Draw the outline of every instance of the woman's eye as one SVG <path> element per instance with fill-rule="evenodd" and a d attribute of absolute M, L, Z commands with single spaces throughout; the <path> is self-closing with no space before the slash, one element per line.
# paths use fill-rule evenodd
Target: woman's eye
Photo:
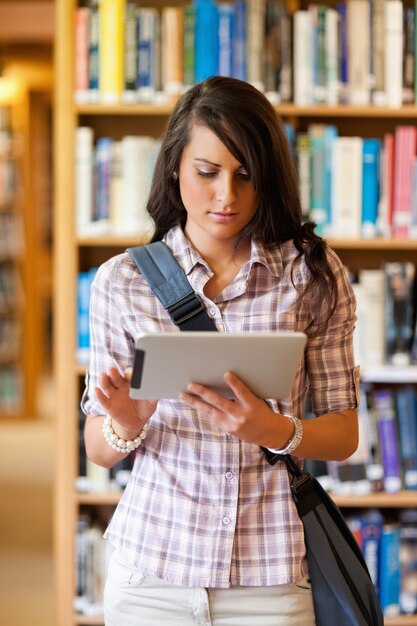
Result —
<path fill-rule="evenodd" d="M 245 172 L 239 172 L 238 175 L 241 180 L 248 181 L 250 180 L 250 175 Z"/>
<path fill-rule="evenodd" d="M 203 177 L 210 178 L 214 177 L 215 176 L 217 172 L 212 171 L 208 171 L 200 170 L 198 168 L 197 173 L 198 175 Z"/>

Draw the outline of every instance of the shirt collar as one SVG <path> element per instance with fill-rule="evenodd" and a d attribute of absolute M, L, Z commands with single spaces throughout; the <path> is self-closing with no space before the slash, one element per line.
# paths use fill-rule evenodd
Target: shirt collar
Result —
<path fill-rule="evenodd" d="M 191 245 L 189 241 L 186 237 L 180 225 L 177 225 L 168 231 L 164 237 L 164 241 L 169 247 L 180 262 L 186 274 L 189 275 L 196 265 L 200 264 L 207 268 L 208 271 L 211 271 L 208 265 L 198 252 Z M 248 268 L 249 272 L 255 264 L 262 264 L 274 277 L 279 277 L 283 271 L 283 258 L 284 250 L 290 245 L 292 246 L 292 242 L 286 242 L 274 248 L 270 249 L 265 247 L 259 242 L 252 238 L 251 245 L 251 255 Z"/>

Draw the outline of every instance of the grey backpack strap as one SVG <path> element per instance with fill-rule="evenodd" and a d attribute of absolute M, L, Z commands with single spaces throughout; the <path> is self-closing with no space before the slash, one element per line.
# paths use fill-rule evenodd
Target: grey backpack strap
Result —
<path fill-rule="evenodd" d="M 133 247 L 126 250 L 141 272 L 153 292 L 168 312 L 173 322 L 183 331 L 217 331 L 216 327 L 208 315 L 202 302 L 192 288 L 183 270 L 166 244 L 160 241 L 145 245 Z"/>

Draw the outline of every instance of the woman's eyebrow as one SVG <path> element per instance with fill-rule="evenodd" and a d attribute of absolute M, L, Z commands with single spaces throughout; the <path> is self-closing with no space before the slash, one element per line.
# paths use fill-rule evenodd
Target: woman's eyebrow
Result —
<path fill-rule="evenodd" d="M 222 166 L 219 164 L 215 163 L 203 158 L 196 157 L 195 159 L 194 157 L 194 161 L 197 161 L 209 164 L 219 168 Z"/>

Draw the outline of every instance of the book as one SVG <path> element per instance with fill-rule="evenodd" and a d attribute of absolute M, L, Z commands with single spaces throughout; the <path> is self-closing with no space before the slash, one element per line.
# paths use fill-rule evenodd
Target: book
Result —
<path fill-rule="evenodd" d="M 385 133 L 382 144 L 382 148 L 380 154 L 380 168 L 379 172 L 380 192 L 378 205 L 377 226 L 377 234 L 383 237 L 390 237 L 392 232 L 392 218 L 393 196 L 394 157 L 394 137 L 393 133 Z"/>
<path fill-rule="evenodd" d="M 312 32 L 312 27 L 310 19 L 309 12 L 302 10 L 296 10 L 293 16 L 293 94 L 294 104 L 300 106 L 304 106 L 312 103 L 313 95 L 313 71 L 311 62 Z"/>
<path fill-rule="evenodd" d="M 389 389 L 375 389 L 373 393 L 374 409 L 376 414 L 380 452 L 384 475 L 384 490 L 388 493 L 394 493 L 399 492 L 402 486 L 399 444 L 394 399 L 393 392 Z"/>
<path fill-rule="evenodd" d="M 379 165 L 380 143 L 379 139 L 365 138 L 363 142 L 362 173 L 362 216 L 361 235 L 365 238 L 375 238 L 377 231 L 377 224 L 379 193 Z"/>
<path fill-rule="evenodd" d="M 408 125 L 400 125 L 396 127 L 394 141 L 395 145 L 394 160 L 393 195 L 392 220 L 392 229 L 394 237 L 403 238 L 407 238 L 409 234 L 409 230 L 411 222 L 411 197 L 413 166 L 417 147 L 417 130 L 414 126 Z"/>
<path fill-rule="evenodd" d="M 385 4 L 387 0 L 373 0 L 372 7 L 372 22 L 371 22 L 373 74 L 374 81 L 372 93 L 372 102 L 376 105 L 383 105 L 385 101 L 385 44 L 384 40 L 385 34 Z"/>
<path fill-rule="evenodd" d="M 363 140 L 359 137 L 336 137 L 333 143 L 332 201 L 332 236 L 346 238 L 360 238 L 362 215 L 362 146 Z"/>
<path fill-rule="evenodd" d="M 100 86 L 100 30 L 99 23 L 100 19 L 99 15 L 98 0 L 91 0 L 89 4 L 88 55 L 88 70 L 89 92 L 89 101 L 93 103 L 99 102 Z"/>
<path fill-rule="evenodd" d="M 113 140 L 109 137 L 101 137 L 97 139 L 95 151 L 96 158 L 95 193 L 96 201 L 93 216 L 94 227 L 97 234 L 108 232 L 110 220 L 110 186 L 113 148 Z"/>
<path fill-rule="evenodd" d="M 92 128 L 88 127 L 78 127 L 75 132 L 75 200 L 76 232 L 80 235 L 87 234 L 90 230 L 93 219 L 94 209 L 93 180 L 94 157 L 93 132 Z"/>
<path fill-rule="evenodd" d="M 347 19 L 347 10 L 345 2 L 338 2 L 336 6 L 338 17 L 338 66 L 339 88 L 339 102 L 345 104 L 349 103 L 348 69 L 348 36 L 347 32 L 348 28 Z"/>
<path fill-rule="evenodd" d="M 327 6 L 325 16 L 325 73 L 326 95 L 325 100 L 328 105 L 337 105 L 339 101 L 339 68 L 338 45 L 338 13 L 336 9 Z"/>
<path fill-rule="evenodd" d="M 138 96 L 138 100 L 142 102 L 151 102 L 155 97 L 156 93 L 159 89 L 161 80 L 160 73 L 161 66 L 159 57 L 160 53 L 159 39 L 160 37 L 160 18 L 156 9 L 140 7 L 137 12 L 137 77 L 136 81 Z"/>
<path fill-rule="evenodd" d="M 264 40 L 265 18 L 265 0 L 247 0 L 247 6 L 247 81 L 249 82 L 261 91 L 265 91 L 263 68 Z"/>
<path fill-rule="evenodd" d="M 399 615 L 400 611 L 399 599 L 400 589 L 400 569 L 399 550 L 400 544 L 398 523 L 383 523 L 381 532 L 379 552 L 379 570 L 378 574 L 379 586 L 379 601 L 384 616 L 393 617 Z"/>
<path fill-rule="evenodd" d="M 195 81 L 200 82 L 208 77 L 216 74 L 218 67 L 218 13 L 216 3 L 212 0 L 195 0 L 196 14 L 196 18 L 195 61 Z"/>
<path fill-rule="evenodd" d="M 77 336 L 76 359 L 79 364 L 88 364 L 89 360 L 90 339 L 89 324 L 90 295 L 91 285 L 97 270 L 95 267 L 87 271 L 82 271 L 78 274 L 77 281 Z"/>
<path fill-rule="evenodd" d="M 399 601 L 401 613 L 409 615 L 417 613 L 417 590 L 415 582 L 417 575 L 417 509 L 402 510 L 399 515 L 399 550 L 400 572 L 400 588 Z"/>
<path fill-rule="evenodd" d="M 403 5 L 401 0 L 390 0 L 385 3 L 385 32 L 384 43 L 385 49 L 384 64 L 385 70 L 384 75 L 384 79 L 386 99 L 386 105 L 392 107 L 400 107 L 402 103 L 403 88 L 402 84 L 403 70 Z"/>
<path fill-rule="evenodd" d="M 183 80 L 185 88 L 189 87 L 194 84 L 195 80 L 195 8 L 194 4 L 189 4 L 184 7 L 183 22 Z"/>
<path fill-rule="evenodd" d="M 161 51 L 162 73 L 162 89 L 169 96 L 178 96 L 182 92 L 183 80 L 183 11 L 182 7 L 176 7 L 166 6 L 162 8 L 161 27 Z"/>
<path fill-rule="evenodd" d="M 89 22 L 91 9 L 86 6 L 76 8 L 75 19 L 75 102 L 82 104 L 89 101 L 89 53 L 88 49 L 89 43 L 88 39 L 89 35 Z"/>
<path fill-rule="evenodd" d="M 382 531 L 383 519 L 381 512 L 376 509 L 371 509 L 361 516 L 361 539 L 362 551 L 373 583 L 379 594 L 379 556 L 380 540 Z"/>
<path fill-rule="evenodd" d="M 384 269 L 386 280 L 386 358 L 390 364 L 403 366 L 409 364 L 413 335 L 413 290 L 415 274 L 415 265 L 411 262 L 385 262 Z"/>
<path fill-rule="evenodd" d="M 136 2 L 128 1 L 126 4 L 124 26 L 124 59 L 123 63 L 124 71 L 124 82 L 122 96 L 123 102 L 127 104 L 137 102 L 137 88 L 136 84 L 137 78 L 137 55 L 138 51 L 137 40 L 137 12 L 138 6 Z"/>
<path fill-rule="evenodd" d="M 235 11 L 232 3 L 224 2 L 218 4 L 218 69 L 217 74 L 223 76 L 232 76 L 233 74 L 234 63 L 233 59 L 234 47 L 234 27 L 235 29 L 234 23 Z"/>
<path fill-rule="evenodd" d="M 415 9 L 411 7 L 404 7 L 403 12 L 403 52 L 402 99 L 402 104 L 414 104 L 414 80 L 415 48 Z"/>
<path fill-rule="evenodd" d="M 125 0 L 100 0 L 99 7 L 99 36 L 100 40 L 99 51 L 100 60 L 99 63 L 99 81 L 100 99 L 103 104 L 117 104 L 121 99 L 123 84 L 124 70 L 123 63 L 124 57 L 123 50 L 124 18 Z"/>
<path fill-rule="evenodd" d="M 308 133 L 300 132 L 296 136 L 296 162 L 298 182 L 303 219 L 308 219 L 310 214 L 311 208 L 311 148 L 310 139 Z"/>
<path fill-rule="evenodd" d="M 325 133 L 325 124 L 314 123 L 309 125 L 308 130 L 311 152 L 311 193 L 310 218 L 316 225 L 316 233 L 323 236 L 325 230 L 327 217 L 326 204 L 326 156 Z"/>
<path fill-rule="evenodd" d="M 234 10 L 234 35 L 233 64 L 233 71 L 232 76 L 241 80 L 246 80 L 247 76 L 247 59 L 246 55 L 247 43 L 247 5 L 246 0 L 238 0 L 233 4 Z"/>
<path fill-rule="evenodd" d="M 370 21 L 370 3 L 366 0 L 347 0 L 346 4 L 347 8 L 347 35 L 348 39 L 347 50 L 349 103 L 353 105 L 365 105 L 370 103 L 370 83 L 369 79 L 371 63 L 370 58 L 370 48 L 369 43 L 371 30 Z"/>
<path fill-rule="evenodd" d="M 400 449 L 401 462 L 404 484 L 405 489 L 417 489 L 417 399 L 415 389 L 411 386 L 399 386 L 395 392 L 395 399 Z"/>

